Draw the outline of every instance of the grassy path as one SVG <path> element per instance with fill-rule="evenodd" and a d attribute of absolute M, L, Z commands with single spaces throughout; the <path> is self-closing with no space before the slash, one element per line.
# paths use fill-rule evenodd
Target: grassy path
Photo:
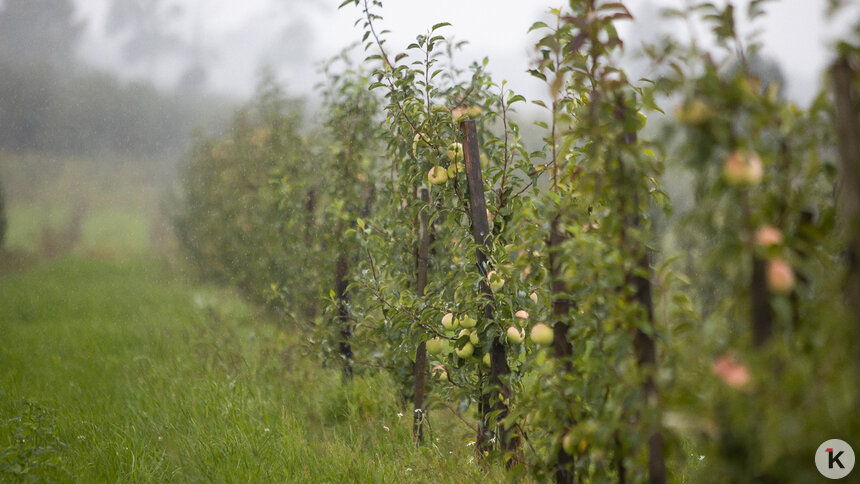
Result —
<path fill-rule="evenodd" d="M 418 450 L 411 444 L 409 416 L 401 417 L 389 384 L 379 379 L 359 379 L 343 388 L 335 371 L 319 369 L 313 359 L 304 358 L 295 335 L 253 313 L 245 304 L 221 290 L 194 287 L 174 279 L 159 264 L 148 261 L 113 263 L 65 259 L 14 275 L 0 275 L 0 481 L 159 482 L 467 482 L 495 480 L 469 461 L 473 449 L 466 446 L 467 432 L 450 431 L 444 440 L 455 442 L 453 448 L 426 447 Z"/>

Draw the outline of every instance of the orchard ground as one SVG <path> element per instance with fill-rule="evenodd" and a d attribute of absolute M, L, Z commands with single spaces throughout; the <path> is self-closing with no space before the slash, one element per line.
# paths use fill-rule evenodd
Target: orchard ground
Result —
<path fill-rule="evenodd" d="M 28 479 L 88 482 L 122 481 L 235 482 L 460 482 L 499 481 L 500 469 L 484 468 L 474 459 L 473 432 L 447 411 L 432 415 L 433 444 L 418 448 L 411 444 L 411 419 L 382 377 L 358 378 L 342 386 L 339 369 L 320 369 L 317 360 L 304 354 L 301 334 L 290 331 L 222 289 L 198 286 L 184 280 L 165 263 L 141 257 L 111 262 L 65 257 L 0 276 L 0 319 L 4 336 L 0 356 L 0 481 Z"/>

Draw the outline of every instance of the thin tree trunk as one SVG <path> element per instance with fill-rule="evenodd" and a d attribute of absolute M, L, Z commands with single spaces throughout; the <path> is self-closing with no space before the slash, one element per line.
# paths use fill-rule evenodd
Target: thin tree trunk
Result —
<path fill-rule="evenodd" d="M 353 375 L 353 354 L 350 341 L 352 334 L 352 327 L 347 307 L 349 297 L 347 289 L 348 285 L 348 262 L 345 254 L 341 253 L 336 261 L 335 274 L 335 295 L 337 302 L 337 308 L 340 331 L 339 351 L 342 362 L 342 373 L 344 380 L 350 380 Z"/>
<path fill-rule="evenodd" d="M 414 399 L 413 422 L 413 435 L 417 443 L 422 443 L 424 439 L 423 430 L 423 424 L 425 416 L 425 408 L 426 366 L 426 341 L 421 341 L 416 350 L 414 368 Z M 419 216 L 418 237 L 418 249 L 416 255 L 416 291 L 419 298 L 423 298 L 428 276 L 428 264 L 430 240 L 429 218 L 428 208 L 423 208 Z M 426 188 L 422 188 L 420 198 L 425 205 L 429 203 L 429 192 Z"/>

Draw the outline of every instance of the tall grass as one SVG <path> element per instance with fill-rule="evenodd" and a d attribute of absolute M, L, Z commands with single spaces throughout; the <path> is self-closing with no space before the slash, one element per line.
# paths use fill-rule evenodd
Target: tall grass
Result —
<path fill-rule="evenodd" d="M 436 444 L 416 449 L 411 440 L 409 414 L 400 407 L 389 382 L 381 377 L 356 378 L 351 384 L 341 386 L 339 369 L 319 369 L 318 361 L 304 354 L 302 336 L 256 312 L 232 295 L 216 288 L 195 288 L 174 277 L 165 267 L 147 260 L 112 262 L 64 258 L 40 265 L 24 273 L 0 276 L 0 457 L 0 481 L 154 482 L 469 482 L 500 479 L 499 469 L 480 466 L 468 441 L 473 432 L 445 414 L 431 415 L 441 437 Z"/>

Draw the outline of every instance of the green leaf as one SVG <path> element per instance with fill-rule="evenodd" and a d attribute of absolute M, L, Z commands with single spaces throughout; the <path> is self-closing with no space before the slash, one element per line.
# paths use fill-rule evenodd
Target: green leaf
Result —
<path fill-rule="evenodd" d="M 533 23 L 527 32 L 531 32 L 535 30 L 544 28 L 548 28 L 548 26 L 545 22 L 539 21 L 534 23 Z"/>

